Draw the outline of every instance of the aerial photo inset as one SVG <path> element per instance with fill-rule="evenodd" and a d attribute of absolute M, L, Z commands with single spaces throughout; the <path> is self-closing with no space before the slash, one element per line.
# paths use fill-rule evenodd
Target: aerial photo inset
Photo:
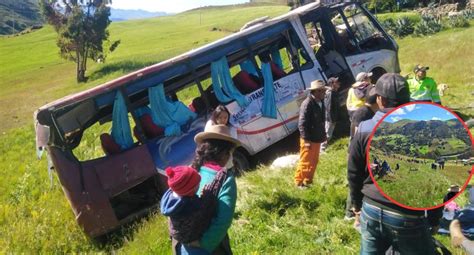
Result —
<path fill-rule="evenodd" d="M 442 204 L 454 196 L 463 187 L 470 176 L 474 161 L 474 152 L 471 139 L 468 131 L 460 120 L 449 111 L 435 104 L 423 103 L 405 105 L 386 116 L 377 128 L 371 141 L 369 157 L 371 173 L 374 181 L 385 195 L 404 206 L 418 209 L 435 207 Z"/>

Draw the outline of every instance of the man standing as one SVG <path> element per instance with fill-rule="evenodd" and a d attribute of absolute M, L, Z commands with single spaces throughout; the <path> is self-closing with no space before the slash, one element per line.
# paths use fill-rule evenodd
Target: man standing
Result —
<path fill-rule="evenodd" d="M 351 124 L 350 135 L 352 139 L 355 131 L 355 126 L 353 122 L 354 114 L 360 107 L 364 106 L 365 102 L 365 98 L 367 89 L 371 84 L 371 80 L 372 72 L 360 72 L 356 77 L 356 81 L 351 87 L 348 92 L 346 103 L 347 108 Z"/>
<path fill-rule="evenodd" d="M 426 76 L 426 71 L 430 68 L 427 66 L 417 65 L 414 69 L 415 77 L 408 80 L 411 101 L 420 101 L 433 102 L 441 105 L 441 102 L 436 82 L 431 78 Z"/>
<path fill-rule="evenodd" d="M 360 215 L 361 239 L 361 254 L 383 254 L 391 246 L 401 254 L 435 254 L 434 243 L 430 231 L 435 232 L 442 214 L 442 209 L 427 211 L 412 210 L 403 208 L 395 204 L 383 196 L 376 187 L 370 177 L 366 162 L 366 151 L 369 137 L 375 126 L 384 116 L 388 111 L 409 101 L 410 96 L 406 80 L 398 74 L 386 73 L 376 83 L 377 102 L 379 109 L 372 119 L 364 121 L 359 125 L 358 131 L 350 142 L 348 162 L 348 178 L 353 207 L 356 215 Z"/>
<path fill-rule="evenodd" d="M 336 124 L 338 120 L 339 106 L 339 100 L 338 102 L 339 95 L 338 91 L 340 87 L 340 83 L 337 77 L 332 77 L 328 79 L 328 85 L 329 89 L 326 92 L 324 100 L 325 112 L 325 129 L 327 137 L 327 141 L 323 142 L 321 146 L 321 151 L 323 151 L 327 148 L 328 144 L 332 137 Z"/>
<path fill-rule="evenodd" d="M 307 98 L 302 103 L 300 107 L 299 119 L 298 126 L 300 134 L 300 158 L 294 178 L 296 186 L 303 188 L 307 187 L 312 183 L 314 174 L 318 163 L 321 143 L 326 140 L 325 126 L 325 113 L 323 101 L 326 89 L 324 82 L 321 80 L 314 80 L 308 89 L 310 92 Z"/>

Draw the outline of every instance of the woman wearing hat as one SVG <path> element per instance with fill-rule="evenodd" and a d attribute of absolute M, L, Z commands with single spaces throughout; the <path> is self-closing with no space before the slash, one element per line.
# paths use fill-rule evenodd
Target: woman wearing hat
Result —
<path fill-rule="evenodd" d="M 237 190 L 235 178 L 231 170 L 226 168 L 227 162 L 231 160 L 231 156 L 235 148 L 240 146 L 240 142 L 236 139 L 232 137 L 229 127 L 225 125 L 212 125 L 206 127 L 204 131 L 197 134 L 194 139 L 197 145 L 195 156 L 192 167 L 198 170 L 201 178 L 197 194 L 200 194 L 205 185 L 210 184 L 221 170 L 228 172 L 217 196 L 217 206 L 215 215 L 210 225 L 199 240 L 196 245 L 202 248 L 212 254 L 232 254 L 228 237 L 227 232 L 231 225 L 235 208 L 237 196 Z M 180 250 L 180 245 L 173 239 L 173 250 L 174 254 L 184 254 Z"/>

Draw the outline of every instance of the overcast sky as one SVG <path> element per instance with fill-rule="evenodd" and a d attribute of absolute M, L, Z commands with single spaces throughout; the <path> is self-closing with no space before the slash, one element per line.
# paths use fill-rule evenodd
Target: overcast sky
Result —
<path fill-rule="evenodd" d="M 249 0 L 112 0 L 112 8 L 119 9 L 140 9 L 148 11 L 156 12 L 158 11 L 172 13 L 176 13 L 199 7 L 213 5 L 226 5 L 244 3 L 249 2 Z"/>

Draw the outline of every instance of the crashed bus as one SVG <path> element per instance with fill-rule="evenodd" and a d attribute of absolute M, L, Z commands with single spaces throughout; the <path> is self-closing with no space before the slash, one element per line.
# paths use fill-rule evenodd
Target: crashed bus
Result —
<path fill-rule="evenodd" d="M 173 58 L 131 73 L 91 89 L 71 95 L 43 106 L 34 113 L 38 154 L 45 150 L 73 210 L 77 222 L 88 236 L 95 238 L 108 233 L 158 207 L 161 196 L 167 187 L 164 169 L 168 166 L 187 164 L 191 162 L 196 146 L 193 139 L 196 134 L 202 131 L 211 111 L 219 104 L 225 104 L 231 114 L 230 122 L 237 130 L 238 138 L 243 144 L 234 152 L 234 166 L 240 170 L 249 167 L 248 158 L 296 131 L 300 104 L 306 96 L 305 88 L 313 80 L 337 76 L 345 90 L 354 82 L 355 75 L 362 71 L 370 71 L 379 76 L 386 72 L 399 72 L 397 53 L 399 47 L 368 11 L 358 3 L 348 3 L 325 5 L 316 2 L 291 11 L 284 15 L 271 19 L 263 19 L 247 24 L 241 31 Z M 92 132 L 93 140 L 101 143 L 102 151 L 94 151 L 95 158 L 83 158 L 76 148 L 90 146 L 81 139 L 98 126 L 112 129 L 99 135 Z"/>

